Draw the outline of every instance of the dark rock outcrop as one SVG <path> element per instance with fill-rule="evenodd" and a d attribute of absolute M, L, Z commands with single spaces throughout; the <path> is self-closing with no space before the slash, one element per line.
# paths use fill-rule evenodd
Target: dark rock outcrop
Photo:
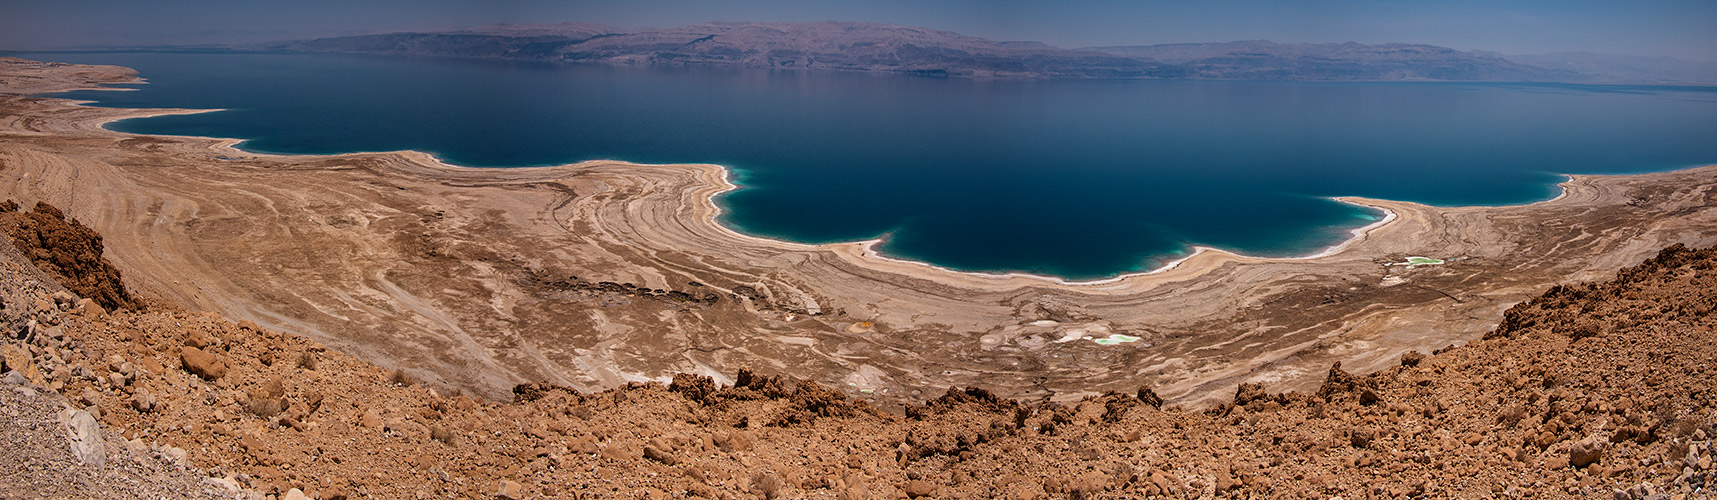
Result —
<path fill-rule="evenodd" d="M 17 203 L 7 200 L 6 204 L 0 207 L 0 230 L 10 235 L 12 243 L 38 267 L 52 275 L 56 275 L 67 289 L 80 296 L 91 299 L 107 310 L 134 309 L 140 305 L 123 284 L 121 273 L 103 257 L 102 236 L 75 220 L 68 219 L 57 207 L 39 201 L 30 212 L 19 212 Z"/>

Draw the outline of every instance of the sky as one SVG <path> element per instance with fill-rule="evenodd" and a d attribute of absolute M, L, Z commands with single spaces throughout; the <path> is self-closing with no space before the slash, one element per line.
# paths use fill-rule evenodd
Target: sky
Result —
<path fill-rule="evenodd" d="M 858 21 L 920 26 L 998 40 L 1033 40 L 1069 48 L 1094 46 L 1265 39 L 1281 42 L 1408 42 L 1521 54 L 1575 51 L 1717 60 L 1717 0 L 1647 0 L 1625 1 L 1563 0 L 1307 0 L 1188 0 L 1171 2 L 1148 0 L 638 0 L 627 1 L 541 0 L 313 0 L 272 1 L 0 0 L 0 50 L 133 45 L 229 44 L 505 23 L 595 22 L 621 28 L 670 27 L 709 21 Z"/>

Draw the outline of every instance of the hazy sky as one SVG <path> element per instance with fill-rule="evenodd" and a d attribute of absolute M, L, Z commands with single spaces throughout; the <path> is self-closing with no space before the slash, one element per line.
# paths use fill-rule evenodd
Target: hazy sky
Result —
<path fill-rule="evenodd" d="M 139 44 L 191 44 L 248 42 L 498 23 L 596 22 L 623 28 L 676 26 L 708 21 L 860 21 L 922 26 L 999 40 L 1037 40 L 1064 47 L 1267 39 L 1282 42 L 1410 42 L 1520 54 L 1568 51 L 1670 56 L 1717 61 L 1717 0 L 1646 0 L 1624 1 L 1560 0 L 1355 0 L 1299 1 L 1265 0 L 1156 1 L 1142 0 L 727 0 L 550 1 L 546 0 L 276 0 L 272 1 L 0 0 L 0 49 Z"/>

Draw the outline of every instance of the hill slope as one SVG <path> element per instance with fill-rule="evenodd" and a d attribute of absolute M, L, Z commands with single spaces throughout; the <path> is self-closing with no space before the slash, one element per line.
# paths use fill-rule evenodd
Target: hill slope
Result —
<path fill-rule="evenodd" d="M 1708 495 L 1717 474 L 1712 438 L 1717 429 L 1717 352 L 1709 348 L 1717 325 L 1717 250 L 1674 247 L 1604 283 L 1559 286 L 1509 310 L 1500 326 L 1483 340 L 1424 356 L 1410 353 L 1397 367 L 1361 377 L 1332 367 L 1322 387 L 1313 394 L 1267 394 L 1254 385 L 1242 385 L 1232 403 L 1201 412 L 1162 408 L 1154 393 L 1108 394 L 1066 405 L 1017 403 L 977 389 L 951 389 L 941 397 L 892 416 L 819 386 L 740 372 L 733 387 L 719 387 L 707 378 L 682 374 L 671 385 L 637 384 L 589 395 L 544 384 L 519 385 L 510 404 L 437 394 L 402 377 L 305 339 L 172 308 L 107 311 L 19 284 L 31 279 L 11 252 L 0 252 L 1 324 L 5 367 L 41 390 L 54 390 L 99 414 L 108 431 L 187 453 L 196 466 L 226 474 L 233 484 L 281 494 L 296 487 L 314 498 L 458 496 L 618 498 L 1018 498 L 1257 497 L 1352 498 L 1525 496 L 1530 498 L 1649 497 L 1653 494 Z M 14 461 L 24 450 L 7 449 L 0 454 Z"/>

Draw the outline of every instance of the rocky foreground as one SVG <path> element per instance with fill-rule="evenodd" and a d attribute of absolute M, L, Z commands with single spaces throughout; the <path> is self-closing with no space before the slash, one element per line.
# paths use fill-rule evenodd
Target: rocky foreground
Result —
<path fill-rule="evenodd" d="M 100 237 L 45 204 L 24 212 L 14 203 L 0 203 L 0 225 L 19 246 L 0 250 L 0 331 L 4 331 L 5 408 L 0 413 L 0 463 L 22 464 L 27 473 L 0 476 L 0 496 L 155 498 L 165 489 L 181 497 L 376 498 L 466 497 L 537 498 L 1331 498 L 1709 498 L 1717 476 L 1712 438 L 1717 432 L 1717 334 L 1717 250 L 1674 246 L 1605 283 L 1559 286 L 1509 310 L 1500 326 L 1480 340 L 1427 355 L 1408 354 L 1397 367 L 1361 377 L 1334 367 L 1316 393 L 1269 394 L 1256 385 L 1242 385 L 1231 403 L 1199 412 L 1166 407 L 1149 388 L 1066 403 L 1023 404 L 976 389 L 957 389 L 893 416 L 819 385 L 739 372 L 732 387 L 695 375 L 588 394 L 546 384 L 520 385 L 510 403 L 441 395 L 409 379 L 303 338 L 131 296 L 102 257 Z"/>

